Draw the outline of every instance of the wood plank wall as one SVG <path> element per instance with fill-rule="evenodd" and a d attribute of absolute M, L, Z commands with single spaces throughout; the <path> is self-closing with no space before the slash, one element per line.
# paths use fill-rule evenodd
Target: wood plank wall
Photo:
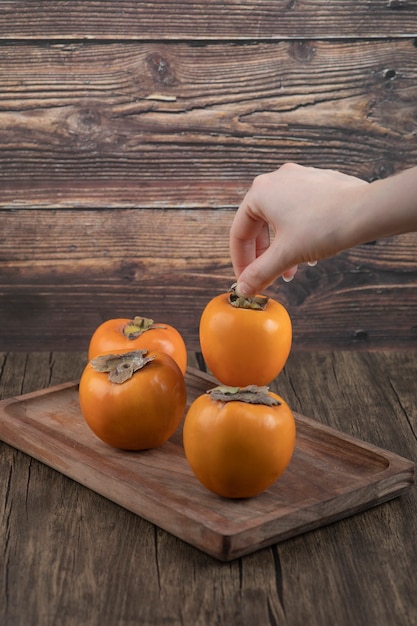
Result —
<path fill-rule="evenodd" d="M 207 300 L 234 282 L 228 248 L 228 230 L 236 208 L 254 177 L 291 160 L 308 165 L 335 168 L 371 181 L 417 164 L 417 2 L 408 0 L 309 0 L 101 1 L 14 1 L 0 2 L 0 350 L 84 350 L 95 327 L 107 318 L 140 314 L 171 323 L 184 334 L 189 350 L 198 350 L 198 319 Z M 417 347 L 417 234 L 362 245 L 312 268 L 303 268 L 291 284 L 278 283 L 268 292 L 287 306 L 294 323 L 294 349 Z"/>

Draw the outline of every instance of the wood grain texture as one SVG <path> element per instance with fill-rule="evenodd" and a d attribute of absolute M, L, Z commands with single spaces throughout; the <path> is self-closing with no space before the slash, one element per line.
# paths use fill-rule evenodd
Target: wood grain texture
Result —
<path fill-rule="evenodd" d="M 247 0 L 204 1 L 186 0 L 156 0 L 137 2 L 124 0 L 110 1 L 89 1 L 77 0 L 62 2 L 13 0 L 0 2 L 0 36 L 5 39 L 94 39 L 154 39 L 169 40 L 186 39 L 201 40 L 281 38 L 286 37 L 378 37 L 389 32 L 391 36 L 416 33 L 417 14 L 415 2 L 411 0 L 347 0 L 343 2 L 336 0 Z"/>
<path fill-rule="evenodd" d="M 256 498 L 240 501 L 226 500 L 209 492 L 196 480 L 184 456 L 181 427 L 161 448 L 134 453 L 116 450 L 105 445 L 90 431 L 80 411 L 77 383 L 65 383 L 0 403 L 0 440 L 5 442 L 153 523 L 177 537 L 222 561 L 229 561 L 276 543 L 367 509 L 405 493 L 414 482 L 414 467 L 411 461 L 322 425 L 315 420 L 295 413 L 297 436 L 294 454 L 289 466 L 277 482 Z M 187 405 L 218 383 L 210 376 L 189 366 L 186 373 Z"/>
<path fill-rule="evenodd" d="M 208 298 L 227 288 L 233 280 L 227 243 L 229 226 L 235 210 L 256 174 L 276 169 L 285 161 L 335 168 L 372 181 L 417 163 L 416 5 L 412 1 L 274 2 L 266 0 L 235 2 L 109 2 L 0 2 L 0 321 L 0 346 L 4 349 L 84 349 L 92 331 L 103 319 L 139 311 L 170 321 L 184 333 L 189 349 L 198 349 L 198 318 Z M 277 284 L 270 292 L 288 306 L 294 322 L 294 348 L 341 347 L 360 349 L 416 345 L 414 234 L 356 249 L 300 273 L 290 287 Z"/>
<path fill-rule="evenodd" d="M 212 211 L 224 226 L 255 174 L 274 168 L 289 157 L 320 166 L 337 167 L 371 180 L 415 163 L 415 69 L 416 3 L 412 0 L 334 0 L 186 2 L 155 1 L 4 1 L 0 2 L 0 193 L 0 220 L 1 346 L 80 348 L 83 352 L 0 353 L 0 396 L 9 397 L 78 378 L 85 362 L 85 338 L 95 323 L 115 311 L 114 294 L 122 294 L 128 316 L 140 290 L 133 295 L 128 282 L 158 265 L 145 291 L 186 328 L 191 319 L 181 301 L 200 307 L 209 281 L 212 294 L 230 277 L 224 230 L 216 230 Z M 415 582 L 417 505 L 416 489 L 388 504 L 224 565 L 5 444 L 0 444 L 0 623 L 9 625 L 94 626 L 252 624 L 328 626 L 416 624 Z M 415 242 L 412 236 L 357 249 L 302 273 L 278 293 L 296 305 L 296 334 L 302 327 L 313 345 L 336 346 L 363 347 L 415 345 Z M 416 459 L 416 352 L 294 352 L 278 382 L 278 389 L 298 412 L 322 418 L 329 425 L 410 458 Z M 210 268 L 194 256 L 191 263 L 203 273 L 186 274 L 190 261 L 171 248 L 163 260 L 159 243 L 173 242 L 165 235 L 145 247 L 158 261 L 132 253 L 133 236 L 127 238 L 132 271 L 121 262 L 120 231 L 130 222 L 123 210 L 138 207 L 147 229 L 152 209 L 171 209 L 186 234 L 183 241 L 201 251 L 198 221 L 188 229 L 189 210 L 207 209 L 203 220 L 223 239 L 205 238 L 204 253 L 213 262 Z M 343 335 L 343 343 L 327 341 L 327 321 Z M 117 224 L 120 217 L 114 245 L 103 223 Z M 181 300 L 174 286 L 186 284 Z M 150 94 L 167 99 L 145 100 Z"/>
<path fill-rule="evenodd" d="M 247 46 L 224 44 L 196 47 L 188 43 L 109 44 L 7 45 L 0 47 L 0 208 L 137 207 L 237 207 L 255 175 L 273 170 L 286 161 L 339 169 L 371 181 L 412 165 L 417 161 L 416 122 L 417 80 L 417 50 L 412 39 L 385 41 L 283 41 L 271 44 L 253 42 Z"/>
<path fill-rule="evenodd" d="M 417 531 L 417 492 L 415 487 L 402 497 L 360 514 L 224 565 L 7 445 L 0 443 L 0 472 L 6 479 L 0 482 L 0 532 L 2 551 L 0 621 L 5 624 L 22 624 L 108 626 L 138 623 L 156 626 L 167 622 L 176 625 L 243 624 L 322 625 L 358 626 L 403 624 L 413 626 L 417 618 L 414 576 L 417 548 L 413 539 Z M 277 379 L 277 387 L 296 410 L 321 417 L 332 426 L 403 455 L 417 459 L 416 424 L 416 352 L 327 353 L 293 353 L 283 374 Z M 58 384 L 77 378 L 85 362 L 86 353 L 4 354 L 0 354 L 0 395 L 4 398 L 17 393 L 36 391 L 42 384 Z M 190 354 L 190 363 L 197 364 L 197 359 Z"/>
<path fill-rule="evenodd" d="M 0 338 L 0 348 L 4 350 L 46 349 L 86 350 L 92 333 L 101 322 L 116 317 L 131 317 L 137 314 L 174 325 L 183 335 L 189 350 L 199 350 L 198 326 L 201 313 L 211 297 L 228 290 L 234 280 L 228 248 L 228 232 L 234 212 L 227 210 L 140 210 L 107 211 L 33 210 L 0 213 L 0 317 L 3 326 Z M 303 267 L 289 285 L 279 281 L 268 292 L 287 307 L 293 322 L 294 350 L 336 347 L 357 349 L 416 346 L 417 270 L 415 260 L 417 235 L 411 234 L 358 247 L 322 262 L 316 268 Z"/>

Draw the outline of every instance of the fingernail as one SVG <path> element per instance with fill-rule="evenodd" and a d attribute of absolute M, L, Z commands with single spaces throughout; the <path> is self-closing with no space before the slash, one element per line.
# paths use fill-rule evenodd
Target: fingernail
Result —
<path fill-rule="evenodd" d="M 283 281 L 289 283 L 287 282 L 291 282 L 293 279 L 295 274 L 294 275 L 288 276 L 282 275 Z"/>

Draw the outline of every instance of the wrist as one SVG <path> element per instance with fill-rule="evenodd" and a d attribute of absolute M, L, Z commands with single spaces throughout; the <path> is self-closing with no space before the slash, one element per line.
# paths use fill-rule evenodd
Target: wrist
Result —
<path fill-rule="evenodd" d="M 377 180 L 367 185 L 360 194 L 357 209 L 358 230 L 359 244 L 375 239 L 379 239 L 417 230 L 417 166 L 388 178 Z"/>

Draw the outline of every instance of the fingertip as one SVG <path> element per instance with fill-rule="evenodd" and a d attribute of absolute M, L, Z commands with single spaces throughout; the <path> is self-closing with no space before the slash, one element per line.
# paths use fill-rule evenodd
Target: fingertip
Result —
<path fill-rule="evenodd" d="M 253 293 L 253 292 L 247 283 L 238 281 L 236 285 L 236 286 L 235 290 L 238 297 L 248 297 L 254 294 Z"/>
<path fill-rule="evenodd" d="M 284 281 L 288 283 L 288 282 L 292 281 L 298 269 L 298 267 L 297 265 L 290 268 L 290 269 L 284 272 L 283 271 L 282 277 Z"/>

